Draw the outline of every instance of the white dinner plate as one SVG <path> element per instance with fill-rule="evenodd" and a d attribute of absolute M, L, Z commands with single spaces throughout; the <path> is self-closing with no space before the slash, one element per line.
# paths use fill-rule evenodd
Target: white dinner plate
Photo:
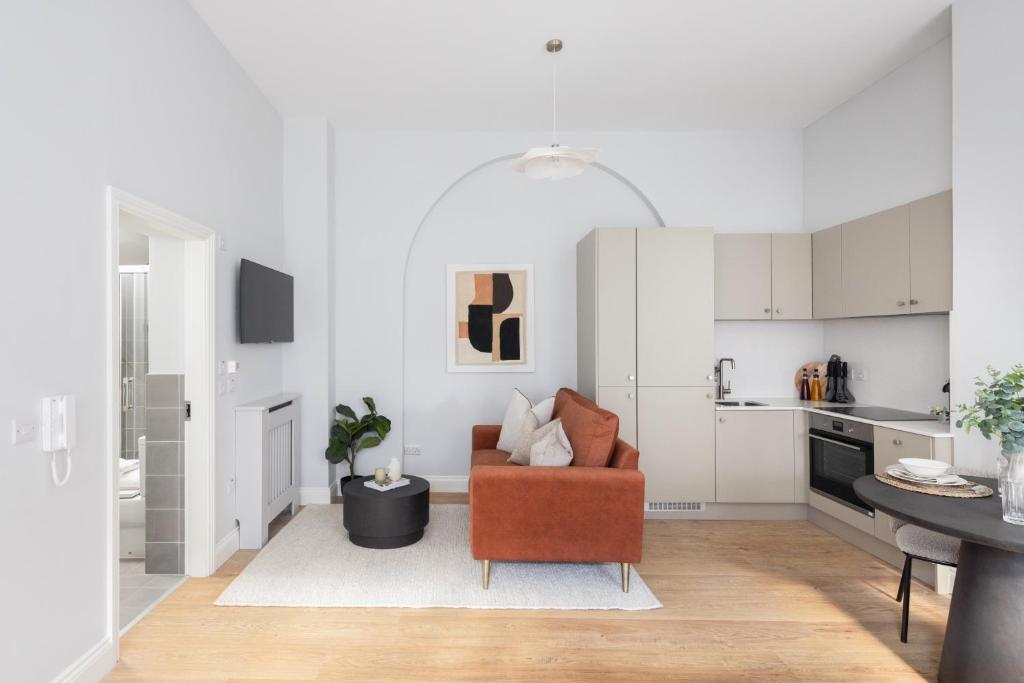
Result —
<path fill-rule="evenodd" d="M 968 483 L 966 480 L 954 474 L 946 474 L 939 477 L 923 477 L 912 473 L 908 471 L 900 465 L 889 465 L 885 470 L 886 474 L 895 478 L 914 483 L 944 486 L 960 486 Z"/>

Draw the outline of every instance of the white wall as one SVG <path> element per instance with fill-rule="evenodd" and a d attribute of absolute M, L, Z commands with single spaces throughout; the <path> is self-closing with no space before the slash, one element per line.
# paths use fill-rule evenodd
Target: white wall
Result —
<path fill-rule="evenodd" d="M 811 231 L 815 231 L 951 188 L 951 40 L 947 38 L 837 107 L 804 129 L 804 226 Z"/>
<path fill-rule="evenodd" d="M 954 312 L 950 317 L 952 388 L 955 403 L 973 401 L 972 378 L 983 373 L 987 363 L 1003 369 L 1024 361 L 1024 319 L 1021 301 L 1021 256 L 1024 252 L 1024 72 L 1024 4 L 1016 0 L 959 0 L 953 7 L 954 45 L 953 79 L 954 281 Z M 998 446 L 979 437 L 957 434 L 956 461 L 966 466 L 991 468 Z"/>
<path fill-rule="evenodd" d="M 320 502 L 328 502 L 329 468 L 324 456 L 333 409 L 330 393 L 333 384 L 332 367 L 335 350 L 332 346 L 334 253 L 332 248 L 334 228 L 333 215 L 333 132 L 329 121 L 321 118 L 287 118 L 284 127 L 284 172 L 285 262 L 287 271 L 295 277 L 295 342 L 283 346 L 283 380 L 286 390 L 302 393 L 302 406 L 300 482 L 305 500 L 315 500 L 313 494 L 320 492 Z"/>
<path fill-rule="evenodd" d="M 945 39 L 819 119 L 804 130 L 804 225 L 814 231 L 951 188 L 951 40 Z M 949 377 L 948 324 L 945 316 L 824 321 L 824 354 L 838 353 L 854 367 L 865 369 L 867 379 L 850 384 L 857 400 L 919 411 L 945 402 L 940 390 Z"/>
<path fill-rule="evenodd" d="M 109 183 L 219 230 L 228 248 L 217 256 L 217 356 L 242 360 L 239 392 L 217 398 L 217 532 L 227 533 L 235 515 L 228 484 L 233 475 L 232 406 L 281 389 L 279 349 L 236 345 L 234 272 L 240 255 L 281 266 L 281 119 L 183 0 L 98 0 L 90 2 L 56 1 L 44 3 L 0 4 L 0 63 L 17 67 L 0 69 L 5 105 L 0 110 L 4 163 L 0 165 L 0 203 L 4 208 L 6 246 L 0 252 L 0 301 L 8 321 L 0 340 L 0 423 L 34 416 L 39 397 L 67 392 L 77 396 L 78 432 L 74 474 L 63 489 L 52 486 L 47 460 L 34 444 L 15 446 L 0 441 L 0 479 L 13 483 L 0 498 L 0 531 L 4 540 L 3 579 L 0 583 L 0 659 L 5 680 L 50 681 L 109 635 L 108 538 L 112 532 L 110 462 L 107 438 L 107 265 L 105 189 Z"/>
<path fill-rule="evenodd" d="M 808 362 L 825 361 L 823 325 L 821 321 L 720 321 L 715 324 L 715 350 L 717 358 L 728 357 L 736 360 L 735 371 L 726 366 L 725 376 L 732 389 L 732 398 L 775 397 L 797 397 L 799 393 L 793 379 L 798 368 Z"/>
<path fill-rule="evenodd" d="M 185 367 L 185 243 L 179 239 L 155 235 L 149 238 L 149 273 L 147 282 L 149 373 L 154 374 L 184 374 Z"/>
<path fill-rule="evenodd" d="M 409 133 L 346 131 L 337 132 L 337 370 L 336 388 L 339 402 L 356 402 L 364 394 L 374 395 L 382 412 L 395 420 L 396 431 L 381 447 L 361 453 L 359 469 L 364 472 L 402 452 L 402 272 L 411 238 L 428 209 L 455 180 L 480 163 L 545 141 L 545 133 Z M 800 231 L 802 223 L 801 131 L 690 132 L 686 133 L 581 133 L 565 135 L 563 144 L 592 144 L 601 148 L 600 160 L 644 190 L 671 227 L 709 225 L 729 231 Z M 409 267 L 423 274 L 408 283 L 438 311 L 444 299 L 444 280 L 439 263 L 497 259 L 502 248 L 515 250 L 516 259 L 552 267 L 574 261 L 568 247 L 596 221 L 608 225 L 593 209 L 608 209 L 610 219 L 641 220 L 643 212 L 623 190 L 600 179 L 596 170 L 566 182 L 530 188 L 506 165 L 481 172 L 453 191 L 426 225 Z M 445 395 L 458 386 L 458 404 L 409 406 L 407 442 L 437 443 L 444 451 L 406 458 L 407 470 L 460 476 L 468 473 L 469 425 L 473 419 L 499 422 L 512 377 L 493 375 L 474 376 L 445 385 Z M 535 245 L 507 234 L 490 250 L 481 240 L 462 246 L 451 235 L 514 226 L 518 215 L 571 232 L 551 234 Z M 573 324 L 566 320 L 556 333 L 566 346 L 537 356 L 539 369 L 558 359 L 559 368 L 520 381 L 538 395 L 573 375 L 575 344 L 564 331 Z M 428 330 L 406 328 L 409 345 L 425 344 L 434 358 L 429 382 L 441 378 L 443 319 L 439 316 Z M 570 316 L 575 287 L 561 288 L 555 290 L 538 281 L 537 297 L 556 296 Z M 480 414 L 461 415 L 455 407 L 481 402 Z M 351 308 L 356 301 L 371 301 L 353 318 Z M 409 372 L 410 387 L 425 378 Z M 538 325 L 538 344 L 543 346 L 545 331 Z M 414 358 L 418 369 L 431 360 Z M 557 246 L 562 255 L 546 253 Z"/>

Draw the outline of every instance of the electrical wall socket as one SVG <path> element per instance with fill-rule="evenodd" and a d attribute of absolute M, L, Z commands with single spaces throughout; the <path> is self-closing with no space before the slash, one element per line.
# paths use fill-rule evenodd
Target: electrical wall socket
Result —
<path fill-rule="evenodd" d="M 14 419 L 11 423 L 12 428 L 11 433 L 11 441 L 13 445 L 21 444 L 32 441 L 36 438 L 36 423 L 33 421 Z"/>
<path fill-rule="evenodd" d="M 405 445 L 404 450 L 404 456 L 418 456 L 422 454 L 422 447 L 419 445 Z"/>
<path fill-rule="evenodd" d="M 858 381 L 866 381 L 866 371 L 862 368 L 853 368 L 853 380 Z"/>

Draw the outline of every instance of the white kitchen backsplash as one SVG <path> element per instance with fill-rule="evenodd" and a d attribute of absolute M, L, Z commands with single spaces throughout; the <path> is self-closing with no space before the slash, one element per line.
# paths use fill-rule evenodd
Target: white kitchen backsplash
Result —
<path fill-rule="evenodd" d="M 940 390 L 949 377 L 949 316 L 943 315 L 895 316 L 824 321 L 824 348 L 827 353 L 837 353 L 850 364 L 850 387 L 857 401 L 883 406 L 925 412 L 933 405 L 945 405 L 946 397 Z"/>
<path fill-rule="evenodd" d="M 731 380 L 734 397 L 795 397 L 798 393 L 792 379 L 802 363 L 825 359 L 824 334 L 824 321 L 720 321 L 715 323 L 715 358 L 730 357 L 736 360 L 736 370 L 726 369 L 726 379 Z"/>

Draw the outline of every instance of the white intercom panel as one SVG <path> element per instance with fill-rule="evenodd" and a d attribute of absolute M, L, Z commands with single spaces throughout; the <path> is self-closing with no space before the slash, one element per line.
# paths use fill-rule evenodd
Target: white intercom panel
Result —
<path fill-rule="evenodd" d="M 75 400 L 72 394 L 43 398 L 39 431 L 42 451 L 49 453 L 68 450 L 75 446 Z"/>

